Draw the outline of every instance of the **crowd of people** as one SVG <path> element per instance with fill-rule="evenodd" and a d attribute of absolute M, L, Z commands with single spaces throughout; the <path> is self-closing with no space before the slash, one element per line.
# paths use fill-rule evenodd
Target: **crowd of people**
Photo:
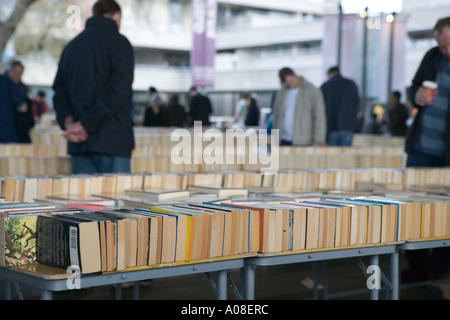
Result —
<path fill-rule="evenodd" d="M 132 112 L 132 86 L 134 74 L 134 55 L 132 46 L 126 37 L 119 33 L 122 16 L 121 7 L 113 0 L 98 0 L 93 7 L 93 16 L 87 20 L 85 30 L 76 36 L 63 50 L 52 88 L 54 92 L 53 106 L 57 121 L 68 143 L 68 152 L 72 157 L 73 173 L 97 173 L 130 172 L 130 161 L 134 143 Z M 401 95 L 399 91 L 392 92 L 389 107 L 384 115 L 374 118 L 379 128 L 384 128 L 383 133 L 395 136 L 406 136 L 407 166 L 437 167 L 450 165 L 450 114 L 449 110 L 450 74 L 450 17 L 439 20 L 434 29 L 434 37 L 438 44 L 425 55 L 412 82 L 409 98 L 416 112 L 413 122 L 408 129 L 409 110 L 401 102 Z M 274 94 L 270 124 L 270 129 L 278 129 L 281 145 L 306 146 L 351 145 L 353 136 L 358 129 L 359 92 L 354 81 L 344 77 L 337 66 L 329 68 L 327 81 L 318 88 L 288 66 L 279 70 L 280 89 Z M 13 61 L 0 77 L 0 143 L 30 143 L 30 130 L 44 113 L 49 112 L 44 93 L 40 92 L 31 99 L 22 80 L 24 66 L 18 61 Z M 180 104 L 179 94 L 172 94 L 165 102 L 155 87 L 149 87 L 143 126 L 169 126 L 176 127 L 193 126 L 197 120 L 206 126 L 211 124 L 210 117 L 213 113 L 213 107 L 210 99 L 195 87 L 189 89 L 189 108 Z M 449 248 L 434 249 L 430 257 L 428 251 L 415 251 L 410 253 L 411 271 L 409 277 L 422 277 L 431 272 L 438 273 L 448 270 L 449 260 Z M 236 107 L 233 125 L 244 127 L 261 126 L 260 109 L 256 94 L 243 94 Z M 422 85 L 425 80 L 437 82 L 438 92 L 433 101 Z"/>

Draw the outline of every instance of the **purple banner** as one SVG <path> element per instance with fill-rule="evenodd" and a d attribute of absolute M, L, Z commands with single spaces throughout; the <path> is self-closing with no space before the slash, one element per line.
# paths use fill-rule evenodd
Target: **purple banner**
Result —
<path fill-rule="evenodd" d="M 205 87 L 209 86 L 210 87 L 214 86 L 214 63 L 216 51 L 215 46 L 217 15 L 217 0 L 192 0 L 191 6 L 192 16 L 192 31 L 193 35 L 192 48 L 190 58 L 192 81 L 192 85 Z"/>

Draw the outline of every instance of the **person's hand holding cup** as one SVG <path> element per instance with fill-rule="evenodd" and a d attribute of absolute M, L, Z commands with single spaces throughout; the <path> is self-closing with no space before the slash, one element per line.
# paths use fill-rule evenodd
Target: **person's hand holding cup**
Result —
<path fill-rule="evenodd" d="M 433 102 L 438 90 L 438 85 L 436 82 L 432 81 L 424 81 L 422 84 L 421 88 L 417 91 L 415 99 L 416 104 L 420 105 L 421 106 L 431 105 Z"/>

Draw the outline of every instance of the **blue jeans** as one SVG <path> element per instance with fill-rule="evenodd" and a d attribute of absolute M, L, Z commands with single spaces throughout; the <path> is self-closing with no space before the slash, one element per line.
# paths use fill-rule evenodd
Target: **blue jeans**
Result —
<path fill-rule="evenodd" d="M 353 131 L 339 130 L 341 131 L 332 131 L 328 132 L 327 137 L 327 145 L 332 146 L 351 146 L 354 133 Z"/>
<path fill-rule="evenodd" d="M 445 157 L 439 157 L 427 154 L 420 151 L 416 149 L 412 149 L 414 150 L 409 154 L 407 158 L 406 167 L 444 167 L 445 165 Z"/>
<path fill-rule="evenodd" d="M 91 174 L 114 173 L 131 173 L 131 162 L 130 158 L 127 158 L 109 155 L 94 153 L 85 153 L 83 154 L 76 154 L 72 155 L 72 168 L 73 174 Z"/>

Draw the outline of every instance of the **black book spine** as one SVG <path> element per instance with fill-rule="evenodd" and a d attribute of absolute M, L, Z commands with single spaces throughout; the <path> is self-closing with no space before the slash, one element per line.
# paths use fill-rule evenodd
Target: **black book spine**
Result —
<path fill-rule="evenodd" d="M 80 267 L 78 234 L 79 230 L 77 224 L 45 216 L 39 216 L 37 224 L 38 235 L 37 238 L 37 262 L 49 266 L 65 269 L 72 265 Z"/>

